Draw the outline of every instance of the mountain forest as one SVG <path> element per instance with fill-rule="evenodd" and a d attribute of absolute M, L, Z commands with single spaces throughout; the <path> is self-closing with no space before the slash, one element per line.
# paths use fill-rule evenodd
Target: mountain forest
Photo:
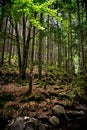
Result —
<path fill-rule="evenodd" d="M 87 65 L 87 0 L 0 0 L 0 129 L 3 130 L 80 130 L 87 129 Z"/>

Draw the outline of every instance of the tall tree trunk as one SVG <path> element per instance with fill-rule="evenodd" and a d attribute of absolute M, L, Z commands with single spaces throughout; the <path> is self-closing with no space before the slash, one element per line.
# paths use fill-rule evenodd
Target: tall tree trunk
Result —
<path fill-rule="evenodd" d="M 9 65 L 11 64 L 11 60 L 12 50 L 12 40 L 13 39 L 11 38 L 9 51 L 9 57 L 8 61 Z M 13 26 L 12 24 L 11 33 L 12 37 L 13 37 Z"/>
<path fill-rule="evenodd" d="M 54 64 L 53 63 L 53 33 L 51 33 L 51 30 L 49 36 L 50 34 L 50 65 Z"/>
<path fill-rule="evenodd" d="M 85 48 L 84 54 L 85 53 L 84 59 L 85 65 L 84 64 L 86 73 L 87 73 L 87 29 L 86 27 L 86 31 L 85 44 L 86 45 Z M 86 26 L 87 24 L 87 0 L 84 0 L 85 6 L 86 18 Z"/>
<path fill-rule="evenodd" d="M 61 28 L 58 28 L 58 34 L 56 34 L 57 39 L 56 43 L 57 41 L 58 47 L 58 68 L 61 68 L 61 63 L 62 59 L 61 54 L 61 43 L 62 45 L 61 38 Z"/>
<path fill-rule="evenodd" d="M 72 70 L 72 21 L 71 12 L 69 12 L 69 19 L 68 32 L 68 71 L 71 72 Z"/>
<path fill-rule="evenodd" d="M 80 10 L 80 2 L 81 1 L 77 0 L 77 8 L 78 22 L 79 28 L 78 33 L 78 37 L 79 51 L 79 69 L 81 72 L 82 68 L 84 71 L 84 52 L 83 39 L 83 33 L 81 25 L 81 21 Z"/>
<path fill-rule="evenodd" d="M 17 51 L 18 59 L 19 71 L 19 76 L 21 79 L 21 72 L 22 66 L 21 57 L 20 44 L 19 38 L 18 27 L 17 23 L 16 22 L 15 29 L 16 36 L 17 46 Z"/>
<path fill-rule="evenodd" d="M 28 27 L 28 33 L 26 41 L 26 44 L 25 41 L 25 27 L 24 29 L 25 25 L 25 21 L 24 23 L 23 28 L 23 52 L 21 55 L 21 46 L 19 36 L 19 32 L 17 24 L 15 26 L 16 37 L 17 45 L 18 57 L 19 71 L 19 75 L 21 79 L 24 79 L 26 76 L 25 77 L 26 73 L 27 63 L 28 57 L 28 53 L 30 40 L 31 38 L 30 39 L 31 31 L 31 26 Z"/>
<path fill-rule="evenodd" d="M 25 58 L 25 53 L 26 49 L 25 51 L 26 47 L 26 17 L 24 13 L 23 16 L 23 51 L 22 64 L 22 68 L 21 72 L 22 70 L 21 74 L 22 73 L 21 77 L 23 78 L 21 79 L 25 79 L 26 75 L 25 65 L 25 61 L 26 57 Z"/>
<path fill-rule="evenodd" d="M 32 85 L 33 73 L 33 65 L 34 55 L 34 51 L 35 39 L 35 26 L 33 26 L 33 35 L 32 48 L 31 57 L 30 68 L 29 81 L 29 93 L 33 92 L 32 91 Z"/>
<path fill-rule="evenodd" d="M 47 87 L 48 81 L 48 72 L 49 62 L 49 58 L 50 46 L 50 32 L 49 19 L 49 14 L 48 17 L 48 33 L 47 40 L 46 39 L 47 43 L 46 55 L 47 53 L 46 58 L 46 65 L 45 78 L 45 82 L 44 89 L 48 88 Z"/>
<path fill-rule="evenodd" d="M 34 53 L 35 49 L 34 51 L 35 41 L 35 26 L 33 26 L 33 33 L 32 38 L 33 36 L 32 45 L 31 58 L 30 64 L 30 68 L 29 81 L 29 90 L 28 90 L 30 94 L 32 91 L 32 89 L 33 85 L 32 87 L 33 83 L 33 65 L 34 57 Z M 34 16 L 36 19 L 36 15 L 37 15 L 35 11 Z"/>
<path fill-rule="evenodd" d="M 21 77 L 23 79 L 25 79 L 26 75 L 26 71 L 28 58 L 28 53 L 30 40 L 31 38 L 30 39 L 31 33 L 31 27 L 29 27 L 28 32 L 28 34 L 26 42 L 25 47 L 23 51 L 24 51 L 23 54 L 23 59 L 22 63 L 24 64 L 22 64 Z"/>
<path fill-rule="evenodd" d="M 39 44 L 38 57 L 38 63 L 39 61 L 38 66 L 39 76 L 39 80 L 41 80 L 42 74 L 42 49 L 43 37 L 42 30 L 40 30 L 39 33 Z M 43 14 L 41 12 L 40 17 L 40 22 L 42 25 L 43 21 Z"/>
<path fill-rule="evenodd" d="M 87 0 L 84 0 L 85 5 L 86 17 L 86 23 L 87 21 Z"/>
<path fill-rule="evenodd" d="M 6 38 L 6 34 L 8 21 L 8 17 L 7 16 L 5 23 L 6 21 L 5 25 L 4 34 L 4 39 L 2 47 L 2 49 L 1 60 L 1 64 L 2 66 L 4 62 L 4 58 L 5 48 Z"/>

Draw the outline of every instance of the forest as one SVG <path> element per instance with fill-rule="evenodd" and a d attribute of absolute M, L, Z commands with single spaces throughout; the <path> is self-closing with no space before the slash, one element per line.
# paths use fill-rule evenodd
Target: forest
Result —
<path fill-rule="evenodd" d="M 87 65 L 87 0 L 0 0 L 0 129 L 3 130 L 83 130 L 87 129 Z"/>

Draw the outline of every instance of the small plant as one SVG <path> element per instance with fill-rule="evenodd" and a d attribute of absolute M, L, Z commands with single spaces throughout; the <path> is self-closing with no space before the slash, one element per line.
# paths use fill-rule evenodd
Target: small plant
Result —
<path fill-rule="evenodd" d="M 31 101 L 35 100 L 35 96 L 32 94 L 28 95 L 24 94 L 21 98 L 21 102 Z"/>
<path fill-rule="evenodd" d="M 40 102 L 44 100 L 44 97 L 39 93 L 38 92 L 36 96 L 35 94 L 35 100 L 36 102 Z"/>

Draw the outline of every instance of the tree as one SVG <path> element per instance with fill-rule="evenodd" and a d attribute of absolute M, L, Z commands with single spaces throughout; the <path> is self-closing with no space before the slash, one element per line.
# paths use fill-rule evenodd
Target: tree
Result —
<path fill-rule="evenodd" d="M 2 48 L 1 61 L 1 65 L 3 65 L 4 61 L 4 56 L 5 48 L 6 38 L 6 34 L 8 21 L 8 16 L 5 20 L 4 35 Z"/>
<path fill-rule="evenodd" d="M 35 12 L 38 13 L 42 14 L 43 12 L 48 13 L 51 15 L 56 16 L 56 11 L 52 11 L 52 10 L 48 8 L 48 5 L 52 4 L 53 0 L 49 0 L 48 2 L 43 1 L 43 2 L 38 1 L 34 1 L 28 0 L 30 1 L 18 0 L 20 1 L 15 0 L 13 6 L 12 11 L 12 15 L 14 19 L 16 26 L 15 30 L 16 34 L 17 46 L 18 50 L 19 67 L 19 69 L 20 77 L 24 78 L 26 73 L 27 61 L 28 55 L 28 51 L 30 39 L 30 35 L 31 25 L 33 25 L 39 29 L 42 30 L 44 29 L 42 25 L 40 24 L 41 22 L 41 17 L 39 21 L 38 17 L 35 18 L 34 14 Z M 18 21 L 20 21 L 19 17 L 22 16 L 23 16 L 23 55 L 22 57 L 20 53 L 19 55 L 20 52 L 21 54 L 20 47 L 20 39 L 17 26 L 18 26 L 17 23 L 18 25 Z M 26 36 L 25 31 L 26 33 L 25 27 L 26 29 L 25 25 L 26 27 L 25 22 L 25 17 L 24 19 L 25 15 L 29 21 L 28 20 L 29 26 L 29 30 L 27 40 L 24 38 L 26 37 L 25 34 Z M 39 61 L 41 61 L 41 58 L 39 58 Z M 25 40 L 27 41 L 25 44 Z M 41 69 L 42 68 L 38 69 L 41 70 Z M 36 4 L 38 3 L 39 5 Z M 22 14 L 24 15 L 21 15 Z M 22 58 L 23 57 L 23 60 Z"/>
<path fill-rule="evenodd" d="M 39 80 L 41 80 L 42 74 L 42 50 L 43 38 L 43 34 L 41 30 L 39 32 L 39 44 L 38 57 L 38 64 L 39 76 Z M 40 16 L 40 23 L 43 24 L 43 13 L 41 13 Z"/>

